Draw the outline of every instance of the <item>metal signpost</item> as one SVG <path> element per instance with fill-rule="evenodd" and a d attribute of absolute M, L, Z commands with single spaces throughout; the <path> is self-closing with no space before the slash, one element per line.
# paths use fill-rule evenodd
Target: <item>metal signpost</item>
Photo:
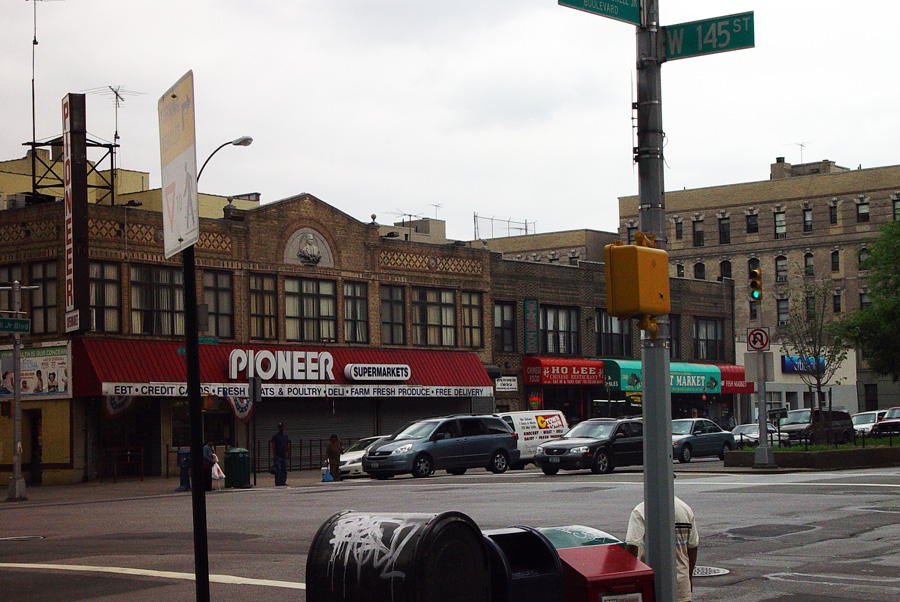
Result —
<path fill-rule="evenodd" d="M 774 456 L 768 437 L 768 414 L 766 406 L 766 386 L 765 353 L 770 347 L 769 328 L 757 327 L 759 328 L 748 329 L 747 340 L 748 350 L 752 351 L 757 360 L 757 403 L 759 438 L 759 442 L 754 455 L 754 468 L 766 468 L 775 467 Z"/>
<path fill-rule="evenodd" d="M 659 332 L 655 339 L 642 332 L 642 360 L 644 376 L 644 491 L 646 527 L 645 552 L 647 562 L 654 571 L 656 599 L 662 602 L 676 602 L 676 584 L 674 516 L 674 486 L 672 468 L 672 441 L 669 360 L 670 333 L 668 318 L 664 315 L 659 321 Z M 638 146 L 634 149 L 639 171 L 639 206 L 641 231 L 655 237 L 657 248 L 666 249 L 666 232 L 663 167 L 663 137 L 661 99 L 661 66 L 667 57 L 666 28 L 659 26 L 659 0 L 559 0 L 560 5 L 632 23 L 637 25 L 637 130 Z M 672 38 L 667 58 L 680 58 L 753 46 L 752 13 L 669 27 Z"/>

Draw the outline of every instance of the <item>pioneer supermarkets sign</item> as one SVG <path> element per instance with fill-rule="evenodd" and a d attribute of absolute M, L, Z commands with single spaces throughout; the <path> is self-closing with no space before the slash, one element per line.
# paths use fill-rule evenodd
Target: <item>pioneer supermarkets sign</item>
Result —
<path fill-rule="evenodd" d="M 262 397 L 271 398 L 281 397 L 288 398 L 340 397 L 344 398 L 363 397 L 488 397 L 493 394 L 492 387 L 464 386 L 438 386 L 383 384 L 356 384 L 350 385 L 332 384 L 262 383 Z M 102 395 L 119 395 L 165 397 L 187 397 L 187 386 L 183 383 L 113 383 L 103 382 L 102 387 Z M 245 397 L 249 396 L 249 386 L 245 383 L 201 383 L 201 394 L 206 395 Z"/>

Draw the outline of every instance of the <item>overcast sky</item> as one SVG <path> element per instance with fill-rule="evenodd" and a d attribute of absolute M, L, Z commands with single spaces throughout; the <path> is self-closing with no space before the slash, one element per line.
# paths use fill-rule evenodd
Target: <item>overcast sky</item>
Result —
<path fill-rule="evenodd" d="M 539 232 L 580 228 L 614 230 L 617 226 L 617 197 L 638 193 L 631 106 L 635 79 L 635 26 L 556 5 L 555 0 L 291 0 L 277 3 L 230 0 L 72 0 L 50 1 L 0 0 L 0 160 L 22 157 L 32 136 L 31 103 L 32 54 L 35 50 L 36 129 L 38 141 L 61 133 L 60 101 L 66 93 L 118 86 L 126 99 L 118 109 L 119 167 L 150 172 L 152 187 L 160 185 L 157 99 L 190 68 L 195 78 L 198 165 L 221 143 L 245 134 L 255 138 L 252 147 L 222 149 L 204 171 L 200 190 L 220 195 L 260 192 L 264 203 L 307 192 L 364 221 L 391 223 L 406 214 L 444 218 L 450 238 L 474 239 L 473 214 L 504 221 L 479 221 L 479 237 L 506 235 L 506 221 L 527 222 Z M 755 48 L 668 62 L 662 67 L 667 191 L 768 179 L 769 165 L 780 155 L 793 164 L 828 159 L 850 168 L 900 164 L 900 83 L 895 30 L 900 20 L 900 3 L 883 1 L 789 0 L 660 0 L 661 23 L 668 25 L 750 11 L 755 13 Z M 92 138 L 113 141 L 116 109 L 111 94 L 87 93 L 87 127 Z M 38 45 L 33 47 L 35 7 Z"/>

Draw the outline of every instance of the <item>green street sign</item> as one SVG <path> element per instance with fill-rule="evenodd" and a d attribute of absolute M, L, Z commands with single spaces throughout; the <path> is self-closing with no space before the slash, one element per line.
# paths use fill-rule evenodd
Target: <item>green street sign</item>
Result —
<path fill-rule="evenodd" d="M 558 0 L 559 5 L 607 17 L 636 25 L 641 25 L 641 0 Z"/>
<path fill-rule="evenodd" d="M 29 333 L 31 326 L 31 319 L 7 318 L 0 318 L 0 333 Z"/>
<path fill-rule="evenodd" d="M 215 345 L 219 344 L 219 338 L 216 336 L 198 336 L 198 343 L 200 344 Z"/>
<path fill-rule="evenodd" d="M 662 60 L 671 60 L 730 51 L 754 47 L 754 16 L 752 11 L 744 13 L 661 27 L 663 45 Z"/>

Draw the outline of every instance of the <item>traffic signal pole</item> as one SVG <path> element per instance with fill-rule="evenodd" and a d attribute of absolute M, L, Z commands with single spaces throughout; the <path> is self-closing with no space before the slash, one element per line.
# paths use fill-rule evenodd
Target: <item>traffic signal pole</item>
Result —
<path fill-rule="evenodd" d="M 660 316 L 658 335 L 654 338 L 642 330 L 641 353 L 644 380 L 643 385 L 644 447 L 645 559 L 654 571 L 656 599 L 662 602 L 676 602 L 676 564 L 674 518 L 674 487 L 672 461 L 672 437 L 669 365 L 670 327 L 668 316 Z M 637 146 L 635 153 L 639 175 L 639 214 L 641 231 L 655 236 L 657 248 L 666 249 L 666 229 L 664 197 L 662 108 L 661 103 L 661 70 L 659 16 L 658 0 L 644 0 L 643 24 L 636 29 L 637 60 Z"/>

